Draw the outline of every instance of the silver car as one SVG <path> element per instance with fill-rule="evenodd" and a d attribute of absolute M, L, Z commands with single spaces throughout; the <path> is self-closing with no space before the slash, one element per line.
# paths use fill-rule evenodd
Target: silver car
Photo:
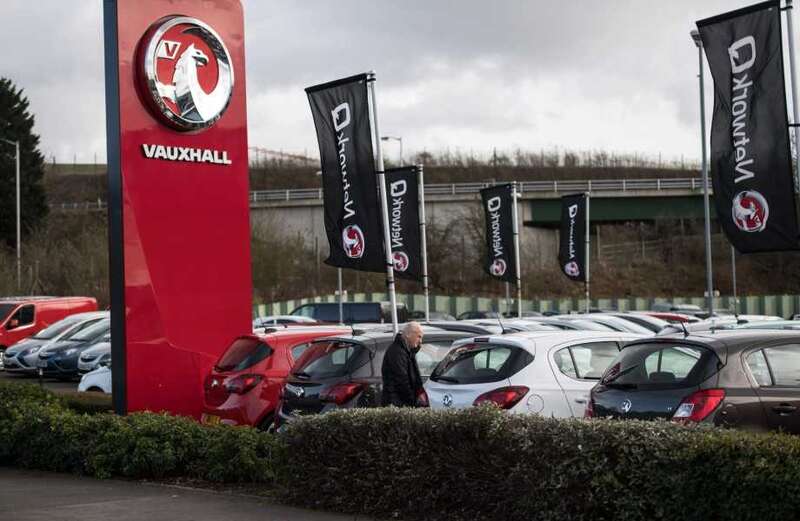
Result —
<path fill-rule="evenodd" d="M 61 320 L 52 324 L 34 335 L 11 346 L 3 353 L 2 360 L 5 370 L 10 373 L 35 374 L 38 352 L 43 348 L 57 342 L 68 338 L 94 323 L 109 316 L 109 312 L 94 312 L 80 313 L 68 316 Z"/>
<path fill-rule="evenodd" d="M 100 367 L 109 365 L 111 360 L 111 342 L 110 335 L 106 335 L 102 340 L 87 349 L 79 356 L 78 363 L 78 370 L 80 374 L 84 374 Z"/>

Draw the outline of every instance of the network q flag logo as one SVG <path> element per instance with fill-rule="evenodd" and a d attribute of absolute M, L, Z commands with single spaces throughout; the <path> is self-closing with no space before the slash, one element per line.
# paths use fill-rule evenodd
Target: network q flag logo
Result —
<path fill-rule="evenodd" d="M 138 56 L 142 95 L 156 116 L 164 123 L 178 130 L 185 131 L 203 130 L 211 126 L 221 118 L 229 104 L 233 93 L 234 75 L 230 54 L 221 38 L 211 27 L 197 19 L 183 16 L 172 16 L 160 20 L 153 25 L 141 42 Z"/>
<path fill-rule="evenodd" d="M 732 217 L 735 224 L 741 231 L 748 232 L 762 232 L 766 227 L 769 214 L 769 207 L 767 202 L 763 195 L 754 190 L 747 190 L 736 195 L 733 201 L 732 212 Z"/>
<path fill-rule="evenodd" d="M 343 243 L 343 247 L 346 255 L 350 258 L 361 258 L 365 251 L 365 240 L 363 232 L 358 225 L 349 225 L 342 231 Z"/>

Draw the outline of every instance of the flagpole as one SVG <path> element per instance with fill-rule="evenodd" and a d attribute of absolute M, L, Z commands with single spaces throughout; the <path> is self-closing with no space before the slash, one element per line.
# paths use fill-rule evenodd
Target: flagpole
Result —
<path fill-rule="evenodd" d="M 704 78 L 703 55 L 703 44 L 699 32 L 693 29 L 690 33 L 698 49 L 699 71 L 700 104 L 702 165 L 702 176 L 704 200 L 704 215 L 705 221 L 704 226 L 706 266 L 706 276 L 707 296 L 706 300 L 709 317 L 712 317 L 714 312 L 713 307 L 713 280 L 710 223 L 710 206 L 708 184 L 708 166 L 706 140 L 705 106 L 704 95 Z"/>
<path fill-rule="evenodd" d="M 424 180 L 424 170 L 423 165 L 417 165 L 418 177 L 419 206 L 422 264 L 422 272 L 423 282 L 425 321 L 430 323 L 429 288 L 429 284 L 427 260 L 426 222 L 425 209 Z"/>
<path fill-rule="evenodd" d="M 517 315 L 520 319 L 522 316 L 522 292 L 521 277 L 520 254 L 519 228 L 518 207 L 518 202 L 517 183 L 515 180 L 512 184 L 513 213 L 512 217 L 515 257 L 517 297 Z"/>
<path fill-rule="evenodd" d="M 378 182 L 380 193 L 381 211 L 382 215 L 386 266 L 387 284 L 391 307 L 391 315 L 394 333 L 397 334 L 399 330 L 398 325 L 397 304 L 392 255 L 390 242 L 390 229 L 388 213 L 388 203 L 385 180 L 385 175 L 379 128 L 375 87 L 376 75 L 374 71 L 370 71 L 367 75 L 372 111 L 372 126 L 375 144 Z"/>
<path fill-rule="evenodd" d="M 785 14 L 786 14 L 790 72 L 791 82 L 793 113 L 793 123 L 796 125 L 800 123 L 800 107 L 798 107 L 797 82 L 795 73 L 796 69 L 793 32 L 793 23 L 792 18 L 793 0 L 786 0 Z M 800 159 L 797 157 L 800 152 L 800 127 L 794 126 L 796 164 L 795 173 L 795 192 L 800 186 Z"/>
<path fill-rule="evenodd" d="M 738 318 L 738 301 L 737 288 L 736 265 L 736 251 L 732 244 L 731 246 L 731 253 L 732 275 L 733 298 L 734 300 L 734 315 Z"/>
<path fill-rule="evenodd" d="M 589 192 L 585 192 L 586 208 L 585 245 L 584 258 L 585 256 L 585 297 L 586 301 L 585 308 L 586 313 L 590 313 L 590 196 Z"/>
<path fill-rule="evenodd" d="M 344 324 L 343 317 L 343 291 L 342 272 L 342 268 L 337 268 L 338 282 L 338 299 L 339 319 L 339 323 L 343 325 Z"/>

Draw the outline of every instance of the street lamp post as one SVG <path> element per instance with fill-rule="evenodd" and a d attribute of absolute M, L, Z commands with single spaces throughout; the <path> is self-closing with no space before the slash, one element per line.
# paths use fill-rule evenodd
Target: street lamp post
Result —
<path fill-rule="evenodd" d="M 5 143 L 15 146 L 16 164 L 16 257 L 17 279 L 17 291 L 21 290 L 21 216 L 20 179 L 20 152 L 19 141 L 13 141 L 2 138 L 0 138 Z"/>
<path fill-rule="evenodd" d="M 399 152 L 400 166 L 404 166 L 403 153 L 403 146 L 402 137 L 392 136 L 381 136 L 381 141 L 395 140 L 399 142 Z"/>
<path fill-rule="evenodd" d="M 713 316 L 714 310 L 713 305 L 714 301 L 713 286 L 711 240 L 710 221 L 710 206 L 708 186 L 708 165 L 706 141 L 706 133 L 704 87 L 703 44 L 698 30 L 692 30 L 690 34 L 694 42 L 698 49 L 699 69 L 699 75 L 701 134 L 702 164 L 702 174 L 704 201 L 705 235 L 706 274 L 707 296 L 707 308 L 710 316 Z"/>

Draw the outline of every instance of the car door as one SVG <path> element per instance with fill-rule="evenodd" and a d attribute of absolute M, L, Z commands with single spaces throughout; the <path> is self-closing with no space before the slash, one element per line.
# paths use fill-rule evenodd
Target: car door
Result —
<path fill-rule="evenodd" d="M 8 336 L 10 340 L 9 346 L 35 333 L 35 306 L 31 304 L 22 306 L 16 310 L 6 323 L 6 327 L 8 331 Z M 12 321 L 16 321 L 16 326 L 8 330 L 8 328 Z"/>
<path fill-rule="evenodd" d="M 605 370 L 621 349 L 618 342 L 609 340 L 597 340 L 589 342 L 584 341 L 557 346 L 550 350 L 549 358 L 554 375 L 564 394 L 565 399 L 574 417 L 583 417 L 589 397 L 589 392 L 599 380 Z"/>
<path fill-rule="evenodd" d="M 762 403 L 770 428 L 796 434 L 800 433 L 800 344 L 789 344 L 767 347 L 749 353 L 745 358 L 745 362 L 758 385 L 756 391 Z"/>

